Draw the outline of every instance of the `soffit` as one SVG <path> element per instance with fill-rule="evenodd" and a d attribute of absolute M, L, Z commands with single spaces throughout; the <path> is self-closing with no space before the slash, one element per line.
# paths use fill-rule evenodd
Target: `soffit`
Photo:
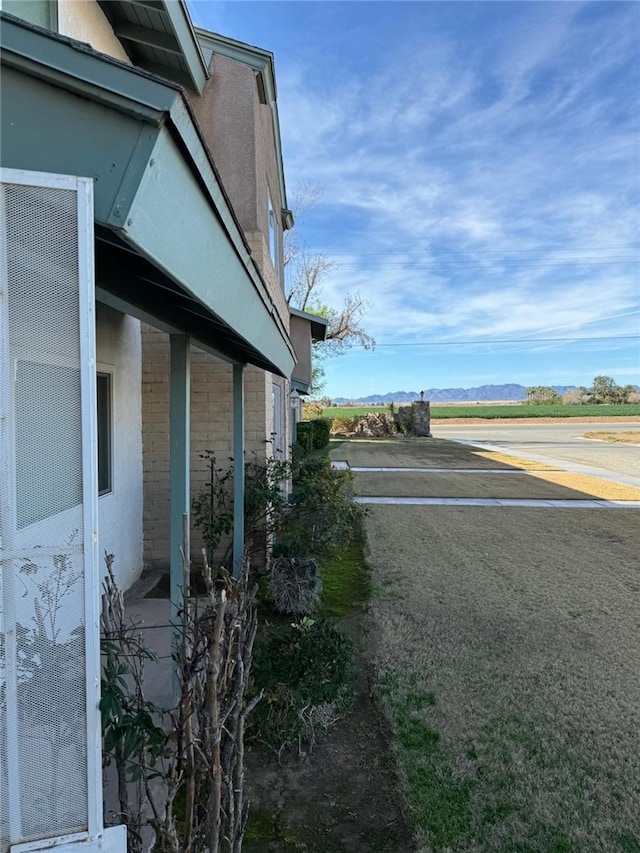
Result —
<path fill-rule="evenodd" d="M 206 66 L 186 8 L 181 0 L 105 0 L 98 0 L 99 4 L 134 65 L 201 92 L 207 77 Z"/>

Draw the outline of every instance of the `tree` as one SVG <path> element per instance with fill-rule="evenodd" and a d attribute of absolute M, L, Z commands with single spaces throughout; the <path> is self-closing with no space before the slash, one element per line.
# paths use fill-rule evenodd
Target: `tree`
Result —
<path fill-rule="evenodd" d="M 635 391 L 634 386 L 630 385 L 622 386 L 618 386 L 614 379 L 610 377 L 602 375 L 594 378 L 592 386 L 589 390 L 590 401 L 597 404 L 606 403 L 627 403 L 629 395 Z"/>
<path fill-rule="evenodd" d="M 543 404 L 550 404 L 559 402 L 560 398 L 557 392 L 552 387 L 546 386 L 532 386 L 525 389 L 525 392 L 527 396 L 527 403 L 540 405 Z"/>
<path fill-rule="evenodd" d="M 586 402 L 588 398 L 588 392 L 586 388 L 582 386 L 581 386 L 571 389 L 565 392 L 562 397 L 562 402 L 567 405 L 580 405 Z"/>
<path fill-rule="evenodd" d="M 327 331 L 325 341 L 315 343 L 313 349 L 314 364 L 313 369 L 313 390 L 316 394 L 322 390 L 324 373 L 322 363 L 325 359 L 339 355 L 355 345 L 368 349 L 375 348 L 375 341 L 366 331 L 363 325 L 363 319 L 367 306 L 360 293 L 356 291 L 345 293 L 342 306 L 338 308 L 326 304 L 322 299 L 322 283 L 328 274 L 340 266 L 337 262 L 326 257 L 324 250 L 313 251 L 301 239 L 298 232 L 294 229 L 285 233 L 284 255 L 287 304 L 294 308 L 323 317 L 327 320 Z M 318 187 L 306 184 L 295 193 L 293 203 L 295 218 L 299 224 L 307 211 L 317 203 L 322 193 Z"/>

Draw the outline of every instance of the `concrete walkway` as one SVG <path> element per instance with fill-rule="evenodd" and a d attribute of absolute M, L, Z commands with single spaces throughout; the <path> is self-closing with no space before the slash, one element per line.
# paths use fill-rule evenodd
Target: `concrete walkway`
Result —
<path fill-rule="evenodd" d="M 428 439 L 398 439 L 396 443 L 355 440 L 334 444 L 331 455 L 336 460 L 343 451 L 357 477 L 358 502 L 366 504 L 377 503 L 428 505 L 491 506 L 525 506 L 535 508 L 613 509 L 624 508 L 640 508 L 640 478 L 566 461 L 559 467 L 557 459 L 526 452 L 526 457 L 493 445 L 462 440 Z M 406 466 L 397 466 L 399 452 L 407 462 Z M 363 465 L 367 461 L 374 464 Z"/>

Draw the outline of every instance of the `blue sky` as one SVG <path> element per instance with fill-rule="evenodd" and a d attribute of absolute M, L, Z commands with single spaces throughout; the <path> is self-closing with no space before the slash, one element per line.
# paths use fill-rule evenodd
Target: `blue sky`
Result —
<path fill-rule="evenodd" d="M 189 4 L 195 24 L 274 51 L 286 179 L 290 203 L 302 183 L 322 186 L 322 200 L 297 223 L 301 239 L 339 264 L 323 282 L 322 300 L 339 307 L 344 291 L 359 291 L 367 302 L 366 329 L 378 342 L 373 353 L 357 349 L 326 363 L 327 395 L 350 397 L 401 390 L 516 382 L 523 384 L 589 384 L 596 374 L 612 375 L 619 384 L 640 383 L 640 3 L 551 1 L 387 2 L 308 0 L 221 3 L 193 0 Z"/>

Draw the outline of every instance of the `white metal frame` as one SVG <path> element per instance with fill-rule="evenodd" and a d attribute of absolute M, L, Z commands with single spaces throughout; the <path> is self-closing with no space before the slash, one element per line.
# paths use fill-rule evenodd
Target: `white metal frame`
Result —
<path fill-rule="evenodd" d="M 93 214 L 93 179 L 1 168 L 0 182 L 76 191 L 77 197 L 78 253 L 82 438 L 83 524 L 84 531 L 83 542 L 85 602 L 85 652 L 87 744 L 87 767 L 88 827 L 86 832 L 64 836 L 57 836 L 28 843 L 16 843 L 10 847 L 11 853 L 26 853 L 54 848 L 58 851 L 104 851 L 108 853 L 119 853 L 126 850 L 126 829 L 120 826 L 104 831 L 102 815 L 101 726 L 99 707 L 100 695 L 100 577 L 98 553 L 97 437 L 94 261 Z M 0 342 L 2 361 L 5 365 L 6 331 L 3 325 Z M 0 462 L 3 479 L 12 467 L 8 458 L 1 458 Z M 19 805 L 10 804 L 12 819 L 19 819 Z M 9 323 L 5 315 L 6 311 L 0 313 L 0 323 Z M 0 417 L 1 428 L 13 419 Z M 2 547 L 6 550 L 12 543 L 3 540 Z M 0 376 L 0 381 L 7 381 L 8 377 Z M 3 514 L 7 502 L 3 497 Z"/>

